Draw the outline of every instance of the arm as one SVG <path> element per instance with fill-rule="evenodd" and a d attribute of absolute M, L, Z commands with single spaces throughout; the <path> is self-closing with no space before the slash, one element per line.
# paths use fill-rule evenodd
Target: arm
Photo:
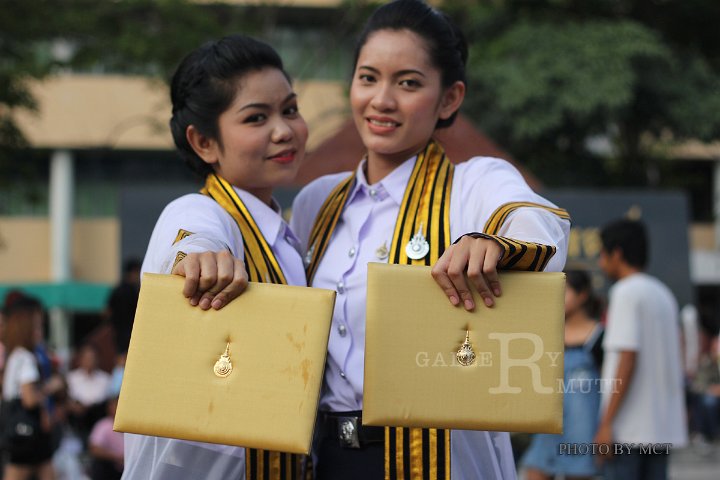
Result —
<path fill-rule="evenodd" d="M 492 158 L 477 158 L 456 166 L 451 202 L 451 230 L 454 237 L 460 239 L 447 249 L 433 268 L 433 276 L 454 305 L 462 303 L 467 310 L 475 308 L 470 287 L 478 291 L 485 305 L 489 307 L 494 305 L 494 297 L 502 294 L 497 271 L 507 269 L 534 271 L 562 271 L 566 257 L 570 226 L 568 214 L 533 192 L 516 169 L 506 161 Z"/>
<path fill-rule="evenodd" d="M 44 400 L 44 396 L 41 392 L 36 383 L 27 383 L 20 386 L 20 397 L 22 405 L 25 409 L 32 409 L 37 407 L 41 405 Z"/>
<path fill-rule="evenodd" d="M 637 352 L 633 351 L 625 350 L 620 352 L 620 357 L 614 383 L 612 389 L 606 412 L 602 416 L 594 442 L 600 444 L 612 444 L 612 423 L 621 407 L 631 383 L 635 368 L 637 356 Z"/>
<path fill-rule="evenodd" d="M 492 307 L 494 303 L 493 297 L 499 297 L 502 292 L 498 276 L 498 270 L 517 270 L 526 271 L 561 270 L 564 263 L 569 232 L 569 220 L 550 212 L 536 208 L 524 208 L 514 214 L 502 229 L 499 235 L 474 232 L 464 235 L 445 251 L 433 268 L 432 275 L 454 305 L 458 305 L 461 299 L 466 310 L 471 310 L 475 307 L 465 274 L 471 285 L 475 287 L 487 307 Z M 560 257 L 553 259 L 559 249 Z M 533 239 L 529 241 L 517 239 Z"/>
<path fill-rule="evenodd" d="M 145 260 L 143 264 L 143 271 L 175 274 L 185 277 L 183 293 L 193 306 L 198 306 L 203 310 L 221 308 L 241 293 L 247 285 L 247 277 L 242 259 L 242 236 L 225 211 L 209 198 L 199 195 L 187 195 L 170 203 L 165 209 L 156 223 Z"/>

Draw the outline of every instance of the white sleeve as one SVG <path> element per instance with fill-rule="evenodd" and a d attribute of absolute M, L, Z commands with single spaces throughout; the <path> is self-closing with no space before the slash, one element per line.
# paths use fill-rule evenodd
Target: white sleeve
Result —
<path fill-rule="evenodd" d="M 615 286 L 610 295 L 607 316 L 607 324 L 603 344 L 604 350 L 620 350 L 635 351 L 639 348 L 640 338 L 639 320 L 638 311 L 639 306 L 637 296 L 633 294 L 633 290 L 626 288 L 618 288 Z"/>
<path fill-rule="evenodd" d="M 477 157 L 456 166 L 451 207 L 451 225 L 458 219 L 463 231 L 452 230 L 454 238 L 473 232 L 482 232 L 523 242 L 529 242 L 555 248 L 555 253 L 545 267 L 544 271 L 561 271 L 565 265 L 570 229 L 570 221 L 557 214 L 558 207 L 533 191 L 527 184 L 518 170 L 508 162 L 500 159 L 487 157 Z M 506 214 L 502 214 L 502 208 L 511 207 Z M 499 227 L 492 228 L 496 220 Z M 530 203 L 535 206 L 522 206 Z"/>
<path fill-rule="evenodd" d="M 510 214 L 500 230 L 499 235 L 519 240 L 554 246 L 557 250 L 543 271 L 558 272 L 563 270 L 566 261 L 570 229 L 570 222 L 561 218 L 547 210 L 535 208 L 521 208 Z"/>
<path fill-rule="evenodd" d="M 211 198 L 198 194 L 190 194 L 175 200 L 165 208 L 157 221 L 150 240 L 142 268 L 142 272 L 163 273 L 170 273 L 180 251 L 186 254 L 208 251 L 228 250 L 237 258 L 242 258 L 244 253 L 241 234 L 230 216 Z"/>
<path fill-rule="evenodd" d="M 18 382 L 19 386 L 35 383 L 40 379 L 39 371 L 33 354 L 27 350 L 23 350 L 18 358 Z"/>

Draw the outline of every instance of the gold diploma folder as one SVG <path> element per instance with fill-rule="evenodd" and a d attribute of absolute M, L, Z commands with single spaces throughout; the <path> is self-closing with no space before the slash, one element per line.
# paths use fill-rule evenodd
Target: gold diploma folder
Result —
<path fill-rule="evenodd" d="M 562 433 L 564 295 L 565 275 L 561 273 L 508 272 L 500 275 L 502 296 L 495 299 L 494 308 L 485 308 L 478 293 L 474 292 L 476 307 L 473 313 L 452 305 L 432 277 L 429 267 L 370 263 L 368 267 L 368 285 L 363 420 L 366 425 L 555 433 Z"/>
<path fill-rule="evenodd" d="M 335 296 L 334 291 L 291 286 L 251 282 L 246 291 L 222 309 L 205 311 L 191 306 L 182 293 L 184 278 L 170 275 L 144 274 L 114 426 L 117 431 L 303 454 L 309 453 L 322 380 Z M 221 359 L 227 348 L 227 359 Z"/>

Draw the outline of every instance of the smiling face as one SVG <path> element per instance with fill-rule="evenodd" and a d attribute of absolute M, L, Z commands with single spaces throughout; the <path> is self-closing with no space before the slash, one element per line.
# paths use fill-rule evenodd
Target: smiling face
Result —
<path fill-rule="evenodd" d="M 426 48 L 425 40 L 409 30 L 379 30 L 371 34 L 360 50 L 350 90 L 350 102 L 355 123 L 368 153 L 369 169 L 377 162 L 396 166 L 420 151 L 427 144 L 435 129 L 438 119 L 448 118 L 461 104 L 464 94 L 464 84 L 458 82 L 446 88 L 442 86 L 440 70 L 432 64 Z"/>
<path fill-rule="evenodd" d="M 237 83 L 238 93 L 228 109 L 220 115 L 218 122 L 219 140 L 201 135 L 191 124 L 187 131 L 188 140 L 198 155 L 229 183 L 251 193 L 266 203 L 270 203 L 273 187 L 290 184 L 295 177 L 304 155 L 308 132 L 307 125 L 298 110 L 296 95 L 288 81 L 281 71 L 272 67 L 245 74 Z"/>

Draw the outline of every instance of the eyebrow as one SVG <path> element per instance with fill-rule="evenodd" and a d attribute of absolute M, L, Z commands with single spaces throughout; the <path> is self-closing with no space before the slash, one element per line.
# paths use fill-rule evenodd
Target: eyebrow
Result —
<path fill-rule="evenodd" d="M 251 108 L 263 109 L 268 110 L 272 108 L 271 104 L 263 103 L 250 103 L 252 104 L 247 104 L 243 106 L 237 110 L 238 113 Z M 286 98 L 282 100 L 281 104 L 285 104 L 294 99 L 297 98 L 297 94 L 295 92 L 291 92 Z"/>
<path fill-rule="evenodd" d="M 425 77 L 427 76 L 421 71 L 413 69 L 405 69 L 397 72 L 394 72 L 393 76 L 400 76 L 410 74 L 416 74 Z M 358 70 L 363 69 L 368 70 L 374 73 L 380 73 L 379 69 L 369 66 L 363 65 L 358 67 Z"/>

